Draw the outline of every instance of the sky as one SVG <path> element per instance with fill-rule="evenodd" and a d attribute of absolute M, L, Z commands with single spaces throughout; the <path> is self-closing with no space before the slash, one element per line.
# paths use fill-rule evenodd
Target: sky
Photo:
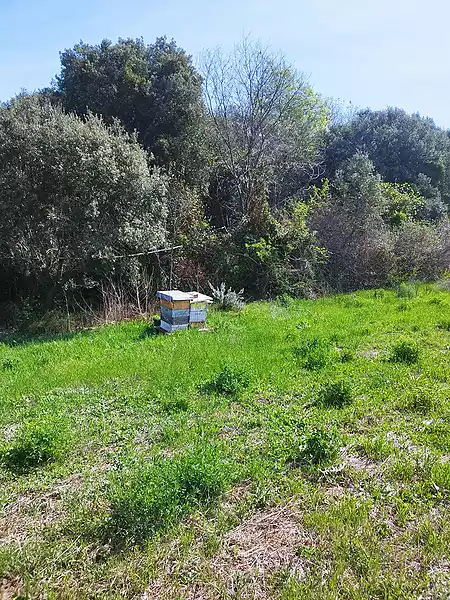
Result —
<path fill-rule="evenodd" d="M 357 107 L 379 109 L 389 106 L 399 106 L 409 111 L 432 117 L 438 125 L 450 128 L 450 38 L 448 27 L 450 20 L 450 2 L 445 0 L 259 0 L 79 0 L 70 3 L 66 0 L 0 0 L 0 100 L 6 100 L 23 89 L 31 91 L 46 86 L 59 71 L 59 51 L 71 47 L 80 40 L 96 45 L 104 38 L 115 40 L 119 37 L 143 37 L 148 44 L 164 34 L 173 39 L 196 59 L 204 49 L 219 46 L 228 49 L 248 35 L 284 52 L 290 62 L 306 75 L 316 91 L 352 104 Z"/>

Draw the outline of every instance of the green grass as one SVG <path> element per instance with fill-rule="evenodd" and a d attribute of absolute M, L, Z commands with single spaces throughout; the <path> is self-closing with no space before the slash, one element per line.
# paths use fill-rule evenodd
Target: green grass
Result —
<path fill-rule="evenodd" d="M 6 335 L 0 341 L 0 595 L 13 590 L 18 597 L 75 598 L 203 598 L 362 599 L 445 598 L 449 588 L 450 534 L 450 334 L 448 325 L 449 292 L 431 285 L 409 288 L 369 291 L 314 300 L 250 304 L 240 313 L 210 312 L 210 332 L 191 331 L 156 337 L 144 321 L 135 321 L 69 335 L 31 339 Z"/>

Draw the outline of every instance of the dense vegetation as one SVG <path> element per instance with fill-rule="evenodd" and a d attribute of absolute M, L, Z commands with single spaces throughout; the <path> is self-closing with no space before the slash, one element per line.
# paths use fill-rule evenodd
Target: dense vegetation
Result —
<path fill-rule="evenodd" d="M 3 337 L 0 346 L 0 595 L 7 597 L 47 598 L 250 599 L 446 599 L 449 587 L 450 402 L 449 397 L 450 351 L 449 291 L 431 284 L 419 286 L 403 284 L 396 291 L 379 289 L 312 300 L 281 299 L 277 302 L 248 304 L 241 312 L 212 311 L 207 334 L 195 330 L 159 337 L 142 320 L 51 338 Z"/>
<path fill-rule="evenodd" d="M 103 41 L 97 46 L 81 43 L 61 53 L 61 71 L 51 86 L 35 93 L 24 93 L 0 106 L 0 314 L 4 326 L 29 324 L 41 310 L 95 311 L 101 303 L 114 303 L 110 295 L 141 310 L 156 287 L 207 287 L 224 282 L 237 290 L 244 288 L 247 298 L 269 298 L 284 294 L 307 298 L 331 290 L 343 291 L 394 283 L 399 277 L 433 279 L 449 268 L 450 136 L 429 119 L 394 108 L 345 114 L 333 101 L 322 98 L 282 55 L 246 38 L 229 55 L 219 51 L 206 52 L 198 67 L 177 43 L 161 38 L 147 47 L 142 40 Z"/>

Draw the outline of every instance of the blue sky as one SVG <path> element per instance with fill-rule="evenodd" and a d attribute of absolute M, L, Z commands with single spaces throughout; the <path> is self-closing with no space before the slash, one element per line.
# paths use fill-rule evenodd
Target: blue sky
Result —
<path fill-rule="evenodd" d="M 88 0 L 0 0 L 0 100 L 5 100 L 24 88 L 31 90 L 45 86 L 59 70 L 59 51 L 81 40 L 96 44 L 103 38 L 142 37 L 148 44 L 161 35 L 175 38 L 177 42 L 195 57 L 205 48 L 218 46 L 229 47 L 246 33 L 284 51 L 291 62 L 308 76 L 315 89 L 325 95 L 340 98 L 361 107 L 382 108 L 390 104 L 433 117 L 438 124 L 450 128 L 450 37 L 448 28 L 450 20 L 450 2 L 445 0 L 298 0 Z"/>

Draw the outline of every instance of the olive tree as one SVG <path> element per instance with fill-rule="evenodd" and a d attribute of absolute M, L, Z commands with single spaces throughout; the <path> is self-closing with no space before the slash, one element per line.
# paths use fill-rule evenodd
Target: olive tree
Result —
<path fill-rule="evenodd" d="M 135 140 L 117 124 L 107 126 L 100 117 L 90 115 L 84 121 L 73 114 L 65 114 L 61 108 L 53 106 L 38 96 L 21 96 L 0 109 L 0 260 L 6 268 L 47 290 L 47 299 L 50 304 L 55 292 L 71 278 L 88 277 L 97 269 L 111 269 L 115 256 L 148 251 L 165 243 L 166 199 L 166 178 L 149 164 L 147 155 Z"/>

